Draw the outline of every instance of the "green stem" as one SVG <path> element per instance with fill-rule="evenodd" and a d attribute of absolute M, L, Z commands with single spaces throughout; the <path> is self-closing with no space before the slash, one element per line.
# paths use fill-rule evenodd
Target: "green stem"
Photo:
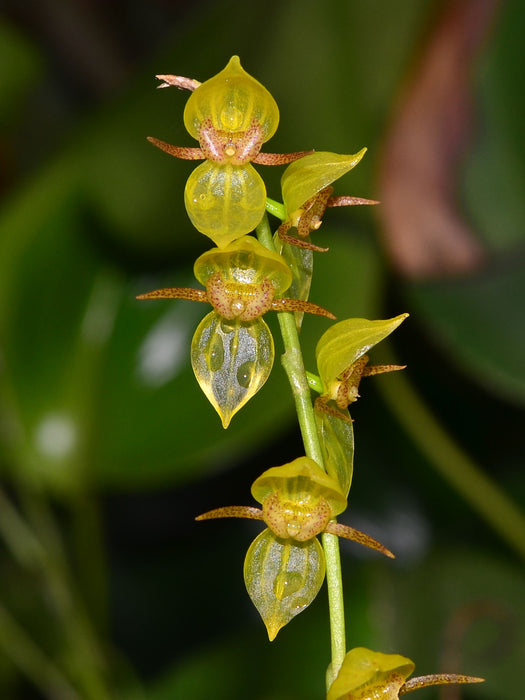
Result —
<path fill-rule="evenodd" d="M 278 319 L 285 349 L 282 359 L 282 364 L 287 374 L 292 390 L 306 455 L 323 467 L 323 457 L 317 431 L 310 389 L 304 365 L 298 333 L 293 312 L 278 312 Z M 327 678 L 328 688 L 337 674 L 345 656 L 345 628 L 343 591 L 338 537 L 324 532 L 322 538 L 325 556 L 330 618 L 331 648 L 331 664 Z M 257 235 L 261 243 L 270 250 L 275 251 L 272 235 L 266 214 L 257 229 Z"/>
<path fill-rule="evenodd" d="M 267 212 L 280 219 L 283 221 L 286 219 L 286 210 L 283 204 L 267 197 L 266 199 L 266 203 L 265 207 Z"/>

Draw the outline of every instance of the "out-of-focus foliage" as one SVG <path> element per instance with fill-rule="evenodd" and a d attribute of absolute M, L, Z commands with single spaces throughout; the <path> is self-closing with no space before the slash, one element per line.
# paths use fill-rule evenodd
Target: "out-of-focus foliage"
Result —
<path fill-rule="evenodd" d="M 234 53 L 275 98 L 280 108 L 280 127 L 271 142 L 273 152 L 314 149 L 353 154 L 365 144 L 369 152 L 358 167 L 337 182 L 335 193 L 377 198 L 375 175 L 393 109 L 447 3 L 334 0 L 323 2 L 203 2 L 190 8 L 154 3 L 64 3 L 65 15 L 53 14 L 54 2 L 31 3 L 34 15 L 12 0 L 0 16 L 0 432 L 0 465 L 4 486 L 46 552 L 58 559 L 62 543 L 74 588 L 103 647 L 113 697 L 197 699 L 311 700 L 322 696 L 328 652 L 328 627 L 324 594 L 270 645 L 242 586 L 242 556 L 254 534 L 250 524 L 192 523 L 193 515 L 226 502 L 246 502 L 250 482 L 263 469 L 301 455 L 295 431 L 291 395 L 277 361 L 269 381 L 226 431 L 197 387 L 190 366 L 190 340 L 206 309 L 183 301 L 137 303 L 134 295 L 154 286 L 191 286 L 193 260 L 205 250 L 206 240 L 192 228 L 184 208 L 183 187 L 194 165 L 169 158 L 144 141 L 149 134 L 182 145 L 191 145 L 182 117 L 187 96 L 174 89 L 155 91 L 155 73 L 174 73 L 203 80 L 215 74 Z M 522 428 L 525 381 L 524 161 L 525 98 L 522 89 L 524 5 L 518 0 L 506 0 L 471 74 L 475 113 L 463 168 L 456 174 L 459 209 L 487 250 L 484 267 L 460 277 L 415 281 L 402 278 L 390 269 L 371 210 L 327 210 L 316 241 L 332 250 L 315 256 L 312 298 L 341 317 L 385 318 L 407 310 L 411 315 L 394 340 L 407 377 L 453 437 L 499 485 L 522 503 L 525 499 Z M 398 555 L 395 563 L 356 557 L 352 544 L 342 545 L 349 644 L 409 655 L 422 675 L 440 668 L 485 676 L 487 683 L 465 690 L 465 698 L 516 700 L 525 645 L 524 575 L 509 549 L 432 469 L 431 463 L 403 433 L 372 383 L 353 412 L 356 449 L 350 506 L 353 523 L 385 542 Z M 76 679 L 75 653 L 82 658 L 81 627 L 57 612 L 45 587 L 46 565 L 3 506 L 0 602 L 32 642 Z M 13 700 L 27 696 L 21 639 L 5 621 L 0 626 L 0 692 Z M 329 322 L 305 316 L 301 333 L 308 369 L 315 371 L 314 347 Z M 270 196 L 278 201 L 281 169 L 258 166 Z M 394 409 L 405 416 L 411 408 L 399 402 Z M 105 556 L 97 547 L 102 532 L 106 539 Z"/>

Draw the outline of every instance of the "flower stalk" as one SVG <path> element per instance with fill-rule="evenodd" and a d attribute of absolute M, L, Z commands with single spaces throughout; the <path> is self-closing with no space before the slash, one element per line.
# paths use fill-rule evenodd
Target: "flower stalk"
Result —
<path fill-rule="evenodd" d="M 294 399 L 298 419 L 306 455 L 315 461 L 319 466 L 323 467 L 323 456 L 317 432 L 311 393 L 305 368 L 294 314 L 289 312 L 278 312 L 278 319 L 285 352 L 282 357 L 282 365 L 288 377 Z M 322 542 L 326 563 L 326 576 L 328 592 L 331 645 L 331 662 L 327 675 L 327 690 L 337 675 L 345 657 L 346 649 L 343 587 L 339 545 L 337 536 L 325 532 L 322 536 Z M 265 215 L 256 230 L 259 241 L 271 251 L 275 251 L 272 234 L 267 216 Z"/>

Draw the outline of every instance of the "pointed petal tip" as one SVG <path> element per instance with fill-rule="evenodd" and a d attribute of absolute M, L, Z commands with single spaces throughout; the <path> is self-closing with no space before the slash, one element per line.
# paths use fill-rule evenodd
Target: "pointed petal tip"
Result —
<path fill-rule="evenodd" d="M 274 641 L 277 635 L 281 628 L 282 627 L 268 626 L 267 625 L 267 629 L 268 637 L 270 642 Z"/>
<path fill-rule="evenodd" d="M 221 419 L 222 426 L 225 430 L 229 427 L 233 414 L 227 413 L 229 414 L 223 414 L 219 412 L 219 415 Z"/>

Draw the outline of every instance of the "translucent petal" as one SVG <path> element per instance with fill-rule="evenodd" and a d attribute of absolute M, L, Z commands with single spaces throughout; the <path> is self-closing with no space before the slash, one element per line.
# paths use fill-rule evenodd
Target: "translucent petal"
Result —
<path fill-rule="evenodd" d="M 191 359 L 193 370 L 201 388 L 220 416 L 224 428 L 227 428 L 234 414 L 252 398 L 267 380 L 273 364 L 274 354 L 274 344 L 269 328 L 261 318 L 249 323 L 224 320 L 213 310 L 201 322 L 197 328 L 192 341 L 191 350 Z"/>
<path fill-rule="evenodd" d="M 409 658 L 396 654 L 386 654 L 359 647 L 349 651 L 346 655 L 338 675 L 332 684 L 327 695 L 327 700 L 397 700 L 399 696 L 399 691 L 408 676 L 413 672 L 415 665 Z"/>
<path fill-rule="evenodd" d="M 291 163 L 286 169 L 281 179 L 283 200 L 289 216 L 302 207 L 305 202 L 353 168 L 363 157 L 367 149 L 363 148 L 358 153 L 351 155 L 343 155 L 327 152 L 315 152 Z"/>
<path fill-rule="evenodd" d="M 270 641 L 274 639 L 281 628 L 302 611 L 314 600 L 324 580 L 325 570 L 324 554 L 319 541 L 315 538 L 303 543 L 293 543 L 289 540 L 277 539 L 270 530 L 266 528 L 252 543 L 245 558 L 244 569 L 245 584 L 249 595 L 265 623 Z"/>
<path fill-rule="evenodd" d="M 392 332 L 409 316 L 405 313 L 391 319 L 383 320 L 370 320 L 358 318 L 347 319 L 331 326 L 321 337 L 316 348 L 316 355 L 319 374 L 325 387 L 329 387 L 342 373 L 346 369 Z"/>
<path fill-rule="evenodd" d="M 208 118 L 216 129 L 232 133 L 246 131 L 254 120 L 261 126 L 265 142 L 274 134 L 278 126 L 279 114 L 277 104 L 268 90 L 242 68 L 238 56 L 233 56 L 225 68 L 216 75 L 200 85 L 191 95 L 186 105 L 184 113 L 184 123 L 188 132 L 198 140 L 200 124 Z"/>
<path fill-rule="evenodd" d="M 194 226 L 201 232 L 213 240 L 216 245 L 222 248 L 232 241 L 254 230 L 260 222 L 265 212 L 266 189 L 262 179 L 250 163 L 245 165 L 219 164 L 212 161 L 205 161 L 192 172 L 185 186 L 185 203 L 187 212 Z"/>
<path fill-rule="evenodd" d="M 291 501 L 298 501 L 303 499 L 307 496 L 314 500 L 322 498 L 329 503 L 332 511 L 332 516 L 339 515 L 346 507 L 346 497 L 342 494 L 337 481 L 330 476 L 310 458 L 304 456 L 284 465 L 268 469 L 256 479 L 252 485 L 251 491 L 254 498 L 260 503 L 264 503 L 265 499 L 277 492 L 284 499 Z"/>
<path fill-rule="evenodd" d="M 197 259 L 194 268 L 195 277 L 205 286 L 210 276 L 219 271 L 224 281 L 242 284 L 259 284 L 265 278 L 270 280 L 274 286 L 276 295 L 279 296 L 289 288 L 292 278 L 292 272 L 281 256 L 274 252 L 267 249 L 254 236 L 244 236 L 232 242 L 223 248 L 214 248 L 206 252 Z"/>

